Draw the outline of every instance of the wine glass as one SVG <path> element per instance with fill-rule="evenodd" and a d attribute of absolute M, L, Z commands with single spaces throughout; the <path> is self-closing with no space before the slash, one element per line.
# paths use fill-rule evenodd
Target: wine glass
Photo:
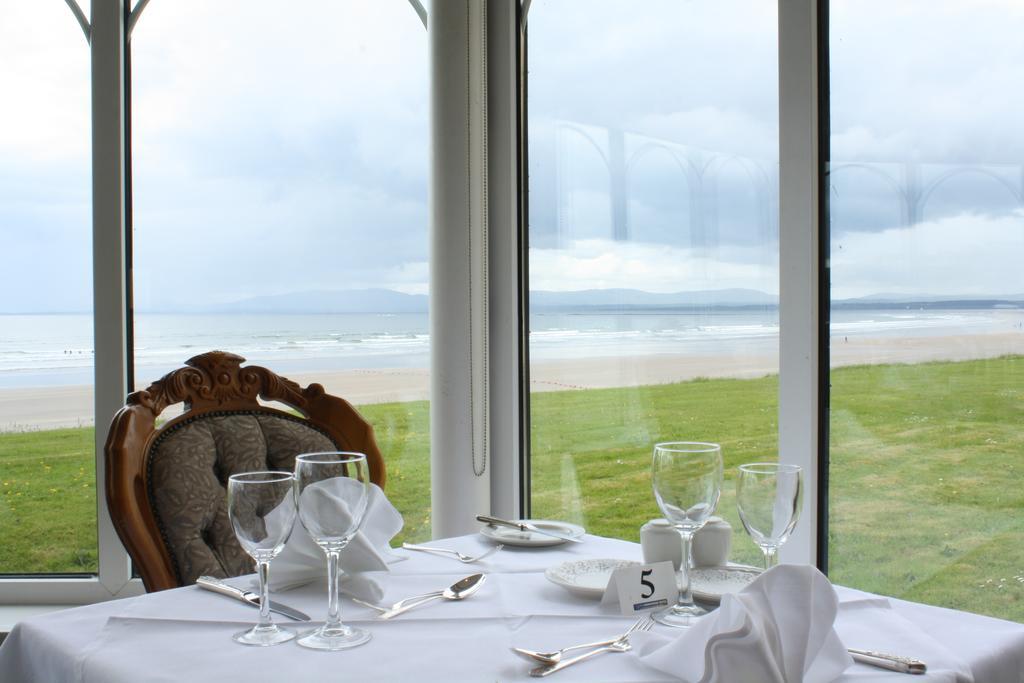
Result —
<path fill-rule="evenodd" d="M 304 647 L 322 650 L 338 650 L 358 646 L 370 640 L 371 634 L 365 630 L 344 625 L 340 618 L 339 593 L 339 559 L 341 550 L 345 548 L 356 533 L 363 519 L 367 506 L 369 472 L 365 454 L 351 452 L 322 452 L 298 455 L 295 462 L 295 484 L 298 502 L 298 517 L 309 535 L 325 551 L 328 568 L 328 604 L 327 619 L 323 626 L 302 636 L 297 642 Z"/>
<path fill-rule="evenodd" d="M 751 463 L 740 466 L 736 483 L 738 512 L 744 528 L 764 554 L 765 570 L 770 569 L 777 561 L 777 551 L 788 539 L 798 520 L 802 499 L 802 469 L 799 465 L 774 463 Z"/>
<path fill-rule="evenodd" d="M 241 546 L 256 562 L 259 579 L 260 612 L 258 623 L 250 629 L 233 635 L 235 641 L 247 645 L 266 646 L 278 644 L 293 639 L 297 634 L 292 630 L 280 627 L 273 623 L 269 611 L 268 587 L 270 562 L 284 547 L 292 530 L 296 513 L 292 473 L 263 471 L 230 475 L 228 482 L 228 514 L 235 534 Z"/>
<path fill-rule="evenodd" d="M 654 619 L 663 624 L 678 627 L 690 626 L 694 618 L 707 612 L 693 602 L 689 576 L 691 542 L 693 534 L 702 527 L 715 510 L 720 496 L 723 476 L 721 449 L 718 444 L 694 442 L 668 442 L 655 445 L 652 466 L 652 481 L 655 498 L 664 516 L 678 531 L 682 539 L 682 559 L 678 574 L 680 590 L 678 604 L 654 614 Z"/>

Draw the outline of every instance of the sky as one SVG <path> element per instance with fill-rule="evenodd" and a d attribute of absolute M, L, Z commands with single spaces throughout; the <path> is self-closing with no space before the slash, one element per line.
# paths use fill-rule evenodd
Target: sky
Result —
<path fill-rule="evenodd" d="M 152 0 L 132 35 L 132 114 L 134 282 L 138 310 L 166 310 L 294 291 L 380 287 L 424 294 L 429 281 L 427 210 L 429 148 L 427 35 L 407 0 L 320 0 L 291 15 L 269 0 Z M 743 287 L 778 293 L 778 119 L 775 3 L 764 0 L 533 0 L 529 20 L 530 288 L 553 290 L 628 287 L 660 292 Z M 994 295 L 1024 293 L 1018 262 L 1024 254 L 1024 41 L 1024 4 L 1014 0 L 832 0 L 831 9 L 832 172 L 830 178 L 833 297 L 844 298 L 880 293 Z M 0 312 L 86 310 L 91 301 L 89 46 L 63 0 L 0 0 L 0 91 L 10 95 L 0 110 Z"/>

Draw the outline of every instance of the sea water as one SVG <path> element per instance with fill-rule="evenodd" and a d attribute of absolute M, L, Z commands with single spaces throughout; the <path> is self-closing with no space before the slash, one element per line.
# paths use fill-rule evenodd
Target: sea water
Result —
<path fill-rule="evenodd" d="M 134 340 L 135 376 L 146 382 L 180 366 L 190 356 L 214 349 L 228 350 L 281 373 L 386 368 L 427 368 L 429 364 L 429 320 L 427 314 L 136 314 Z M 530 319 L 530 352 L 532 361 L 662 354 L 699 355 L 764 355 L 777 353 L 779 329 L 777 308 L 757 309 L 711 309 L 700 311 L 563 311 L 534 313 Z M 69 313 L 65 315 L 0 315 L 0 388 L 92 384 L 93 360 L 92 316 Z M 834 339 L 865 337 L 911 337 L 1020 332 L 1024 335 L 1024 309 L 917 310 L 905 309 L 833 310 L 830 333 Z"/>

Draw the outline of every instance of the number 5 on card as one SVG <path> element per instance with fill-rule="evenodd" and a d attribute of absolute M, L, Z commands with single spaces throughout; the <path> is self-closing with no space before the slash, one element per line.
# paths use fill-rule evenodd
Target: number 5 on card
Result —
<path fill-rule="evenodd" d="M 622 567 L 614 571 L 610 578 L 606 595 L 616 595 L 623 615 L 630 616 L 649 610 L 667 607 L 675 603 L 678 593 L 674 567 L 670 561 L 666 561 L 647 565 L 637 565 Z"/>

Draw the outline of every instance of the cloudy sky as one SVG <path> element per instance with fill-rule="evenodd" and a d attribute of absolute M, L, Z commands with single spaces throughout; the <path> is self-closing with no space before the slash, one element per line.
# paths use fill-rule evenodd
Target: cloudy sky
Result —
<path fill-rule="evenodd" d="M 136 302 L 141 310 L 171 310 L 195 300 L 215 303 L 288 291 L 379 286 L 420 294 L 427 288 L 428 82 L 426 33 L 406 0 L 322 0 L 295 14 L 282 13 L 280 3 L 245 0 L 152 0 L 132 38 L 132 123 Z M 533 0 L 530 20 L 531 286 L 536 289 L 627 287 L 664 291 L 745 287 L 778 292 L 776 14 L 769 0 Z M 1018 262 L 1024 254 L 1024 129 L 1024 42 L 1024 4 L 1014 0 L 923 1 L 837 0 L 832 3 L 833 295 L 842 298 L 879 292 L 982 294 L 1024 293 Z M 63 0 L 0 1 L 0 89 L 8 96 L 0 112 L 0 227 L 5 262 L 0 272 L 0 311 L 84 310 L 90 303 L 89 49 Z"/>

